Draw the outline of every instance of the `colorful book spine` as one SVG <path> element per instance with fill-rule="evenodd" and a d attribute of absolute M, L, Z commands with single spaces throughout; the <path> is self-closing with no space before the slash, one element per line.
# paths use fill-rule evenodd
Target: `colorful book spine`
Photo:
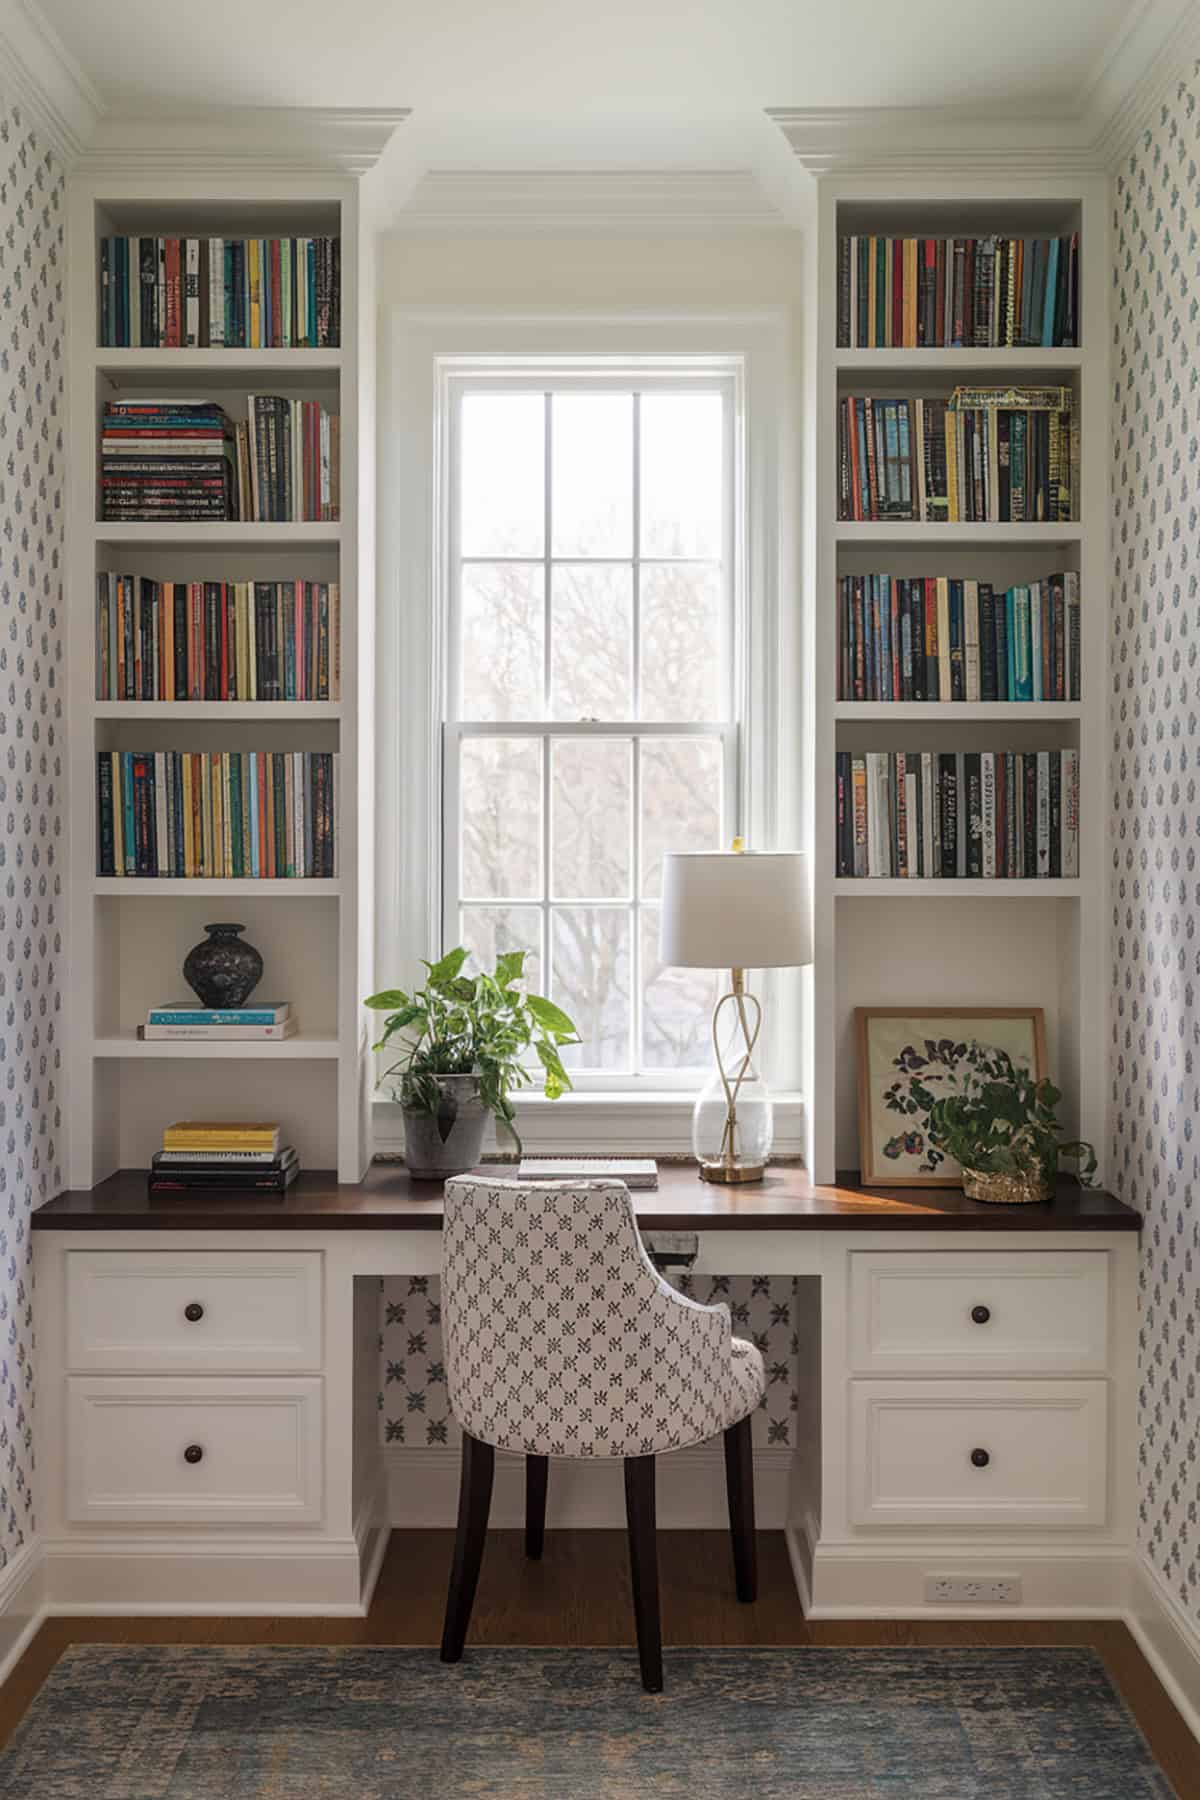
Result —
<path fill-rule="evenodd" d="M 1079 310 L 1079 233 L 1044 238 L 1016 238 L 991 235 L 959 238 L 846 235 L 838 243 L 837 329 L 839 346 L 854 348 L 1010 348 L 1075 346 Z"/>
<path fill-rule="evenodd" d="M 241 238 L 113 236 L 100 240 L 98 263 L 100 342 L 103 347 L 171 348 L 188 346 L 257 349 L 338 347 L 340 324 L 340 240 L 329 237 Z"/>

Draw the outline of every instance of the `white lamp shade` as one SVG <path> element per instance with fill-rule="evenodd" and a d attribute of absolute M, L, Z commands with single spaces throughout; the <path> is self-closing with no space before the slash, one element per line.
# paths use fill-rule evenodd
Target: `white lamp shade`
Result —
<path fill-rule="evenodd" d="M 758 969 L 804 965 L 812 961 L 812 919 L 807 857 L 797 853 L 668 853 L 664 856 L 659 958 L 667 965 L 681 967 Z"/>

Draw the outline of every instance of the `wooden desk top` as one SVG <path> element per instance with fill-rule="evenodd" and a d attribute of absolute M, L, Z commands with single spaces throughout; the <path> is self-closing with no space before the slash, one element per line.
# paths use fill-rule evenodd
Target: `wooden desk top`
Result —
<path fill-rule="evenodd" d="M 993 1231 L 1138 1231 L 1141 1216 L 1111 1195 L 1063 1180 L 1053 1201 L 1027 1206 L 995 1206 L 967 1200 L 958 1188 L 864 1188 L 851 1176 L 832 1186 L 814 1186 L 803 1167 L 775 1164 L 762 1183 L 726 1187 L 700 1181 L 692 1164 L 662 1163 L 658 1189 L 633 1193 L 639 1220 L 646 1229 L 725 1231 L 748 1230 Z M 68 1190 L 32 1213 L 34 1230 L 137 1230 L 160 1231 L 441 1229 L 443 1192 L 437 1183 L 415 1182 L 401 1166 L 379 1162 L 360 1185 L 339 1185 L 331 1172 L 304 1172 L 285 1194 L 198 1194 L 149 1198 L 144 1170 L 121 1170 L 93 1190 Z M 512 1178 L 514 1165 L 492 1164 L 482 1174 Z"/>

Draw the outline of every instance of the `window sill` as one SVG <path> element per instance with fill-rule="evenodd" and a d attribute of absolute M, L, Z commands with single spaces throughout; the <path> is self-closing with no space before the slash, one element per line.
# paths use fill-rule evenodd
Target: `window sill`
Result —
<path fill-rule="evenodd" d="M 518 1126 L 525 1151 L 536 1154 L 589 1153 L 667 1155 L 690 1154 L 693 1095 L 674 1091 L 627 1093 L 574 1093 L 552 1102 L 539 1095 L 522 1098 L 518 1107 Z M 805 1105 L 803 1095 L 794 1092 L 774 1095 L 775 1156 L 794 1157 L 804 1154 Z M 403 1124 L 400 1109 L 394 1102 L 379 1100 L 373 1106 L 374 1154 L 393 1155 L 403 1152 Z M 490 1128 L 485 1143 L 485 1154 L 496 1150 L 494 1132 Z"/>

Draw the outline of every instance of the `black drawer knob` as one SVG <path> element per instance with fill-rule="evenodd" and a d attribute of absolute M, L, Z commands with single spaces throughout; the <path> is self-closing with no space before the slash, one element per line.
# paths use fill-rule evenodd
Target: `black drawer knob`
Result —
<path fill-rule="evenodd" d="M 190 1444 L 184 1449 L 184 1461 L 190 1465 L 199 1464 L 204 1456 L 203 1448 L 197 1444 Z"/>
<path fill-rule="evenodd" d="M 978 1325 L 983 1325 L 989 1323 L 991 1316 L 990 1308 L 984 1304 L 979 1304 L 972 1307 L 970 1316 L 973 1322 Z"/>
<path fill-rule="evenodd" d="M 185 1319 L 189 1322 L 199 1322 L 204 1316 L 204 1306 L 198 1302 L 193 1302 L 186 1305 L 184 1312 Z"/>
<path fill-rule="evenodd" d="M 976 1448 L 971 1451 L 970 1460 L 973 1466 L 980 1469 L 988 1467 L 990 1461 L 990 1454 L 986 1449 Z"/>

